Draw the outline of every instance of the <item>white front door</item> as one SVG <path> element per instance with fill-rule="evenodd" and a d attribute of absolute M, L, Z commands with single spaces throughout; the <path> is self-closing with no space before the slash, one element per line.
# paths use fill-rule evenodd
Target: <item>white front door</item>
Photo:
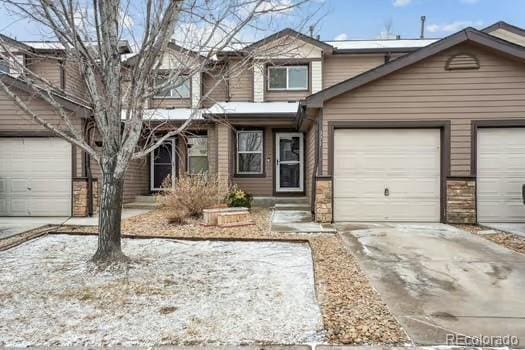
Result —
<path fill-rule="evenodd" d="M 161 146 L 154 150 L 151 155 L 151 177 L 150 175 L 151 190 L 156 191 L 161 190 L 163 183 L 169 175 L 171 178 L 171 185 L 174 185 L 176 177 L 176 146 L 175 139 L 170 139 L 163 142 Z"/>
<path fill-rule="evenodd" d="M 303 192 L 304 188 L 304 150 L 303 133 L 276 133 L 276 169 L 275 173 L 276 179 L 275 183 L 277 192 Z"/>

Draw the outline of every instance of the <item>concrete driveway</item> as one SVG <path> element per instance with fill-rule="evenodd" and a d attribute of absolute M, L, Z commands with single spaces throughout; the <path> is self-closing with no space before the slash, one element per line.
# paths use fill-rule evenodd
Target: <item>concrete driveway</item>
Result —
<path fill-rule="evenodd" d="M 415 343 L 421 345 L 446 344 L 447 334 L 456 334 L 472 336 L 500 336 L 509 335 L 519 337 L 521 347 L 525 342 L 525 256 L 511 251 L 482 238 L 443 224 L 379 224 L 375 225 L 359 224 L 337 226 L 346 245 L 358 259 L 374 286 Z"/>

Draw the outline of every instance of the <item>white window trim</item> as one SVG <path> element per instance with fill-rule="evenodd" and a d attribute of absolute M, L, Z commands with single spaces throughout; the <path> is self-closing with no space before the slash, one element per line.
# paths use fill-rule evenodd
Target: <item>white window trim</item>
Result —
<path fill-rule="evenodd" d="M 236 132 L 236 174 L 241 175 L 259 175 L 264 174 L 264 134 L 263 130 L 242 130 Z M 256 133 L 260 134 L 261 140 L 261 151 L 239 151 L 239 133 Z M 260 171 L 256 172 L 248 172 L 239 170 L 239 154 L 261 154 L 261 162 Z"/>
<path fill-rule="evenodd" d="M 309 65 L 305 64 L 303 65 L 278 66 L 268 66 L 267 73 L 267 90 L 270 91 L 308 91 L 310 83 L 309 72 Z M 307 77 L 306 82 L 306 87 L 294 88 L 289 87 L 289 72 L 290 68 L 305 68 Z M 270 88 L 270 71 L 273 69 L 286 69 L 286 88 Z"/>
<path fill-rule="evenodd" d="M 186 171 L 188 175 L 200 175 L 197 173 L 191 173 L 190 170 L 190 158 L 189 149 L 187 149 L 186 154 Z M 207 135 L 197 135 L 193 136 L 188 137 L 188 139 L 191 138 L 205 138 L 207 139 L 207 143 L 209 140 Z M 209 161 L 208 148 L 207 148 L 206 159 L 207 157 L 208 165 L 208 174 L 209 172 Z M 209 144 L 206 146 L 208 147 L 210 145 Z M 205 156 L 200 156 L 203 157 Z"/>
<path fill-rule="evenodd" d="M 184 79 L 184 83 L 188 83 L 189 85 L 189 96 L 187 97 L 181 97 L 176 94 L 174 96 L 174 92 L 176 88 L 170 88 L 170 94 L 169 96 L 159 95 L 155 95 L 154 94 L 153 99 L 164 99 L 183 100 L 187 100 L 191 99 L 192 95 L 192 85 L 191 78 L 186 76 L 181 76 L 179 77 Z M 183 84 L 179 85 L 182 86 L 182 85 Z M 160 91 L 157 92 L 160 93 Z"/>

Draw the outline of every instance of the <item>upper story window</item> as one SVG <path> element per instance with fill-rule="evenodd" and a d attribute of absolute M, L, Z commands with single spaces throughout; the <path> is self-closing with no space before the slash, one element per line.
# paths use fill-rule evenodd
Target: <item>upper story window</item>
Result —
<path fill-rule="evenodd" d="M 0 74 L 9 74 L 10 72 L 10 67 L 9 62 L 8 62 L 5 60 L 0 58 Z"/>
<path fill-rule="evenodd" d="M 237 174 L 263 174 L 263 130 L 252 130 L 250 131 L 237 131 L 237 157 L 236 162 L 237 166 L 236 170 Z"/>
<path fill-rule="evenodd" d="M 171 82 L 163 89 L 156 94 L 154 98 L 164 98 L 185 99 L 190 98 L 191 94 L 191 83 L 189 77 L 185 76 L 181 76 Z M 156 85 L 158 86 L 165 83 L 168 77 L 160 76 L 156 78 Z"/>
<path fill-rule="evenodd" d="M 268 66 L 268 90 L 308 90 L 308 65 L 295 65 L 293 66 Z"/>

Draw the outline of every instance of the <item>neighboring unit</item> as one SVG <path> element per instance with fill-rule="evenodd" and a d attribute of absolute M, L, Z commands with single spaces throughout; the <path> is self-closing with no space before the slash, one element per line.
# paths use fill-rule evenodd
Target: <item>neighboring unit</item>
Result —
<path fill-rule="evenodd" d="M 483 30 L 468 28 L 443 39 L 321 41 L 287 29 L 236 51 L 225 51 L 217 56 L 217 74 L 206 72 L 185 77 L 171 88 L 148 101 L 147 122 L 150 126 L 163 125 L 161 133 L 180 125 L 198 108 L 198 117 L 186 134 L 168 140 L 146 160 L 132 162 L 126 177 L 124 198 L 127 203 L 139 195 L 147 195 L 160 190 L 167 176 L 175 179 L 182 174 L 210 173 L 217 176 L 223 188 L 235 184 L 257 197 L 306 197 L 318 221 L 379 221 L 468 223 L 496 221 L 507 222 L 525 221 L 522 187 L 525 179 L 525 30 L 500 22 Z M 101 176 L 98 167 L 77 149 L 60 142 L 23 119 L 7 96 L 0 94 L 0 101 L 5 106 L 0 117 L 0 215 L 86 215 L 90 206 L 89 185 Z M 64 98 L 65 107 L 78 114 L 79 127 L 97 137 L 90 118 L 89 104 L 83 100 L 84 93 L 80 90 L 72 97 Z M 57 77 L 57 90 L 72 92 L 63 86 L 81 86 L 74 68 L 44 66 Z M 157 79 L 161 78 L 184 49 L 172 43 Z M 28 165 L 41 152 L 52 155 L 55 163 L 45 162 Z M 251 54 L 250 69 L 239 70 L 238 63 Z M 23 81 L 10 73 L 2 78 L 20 82 L 20 94 L 24 94 Z M 36 189 L 41 178 L 54 186 L 42 191 Z M 57 204 L 43 209 L 42 198 Z M 218 75 L 231 77 L 228 81 L 217 82 Z M 44 114 L 51 108 L 38 101 Z M 209 98 L 198 104 L 201 96 Z M 31 45 L 12 41 L 14 45 Z"/>

